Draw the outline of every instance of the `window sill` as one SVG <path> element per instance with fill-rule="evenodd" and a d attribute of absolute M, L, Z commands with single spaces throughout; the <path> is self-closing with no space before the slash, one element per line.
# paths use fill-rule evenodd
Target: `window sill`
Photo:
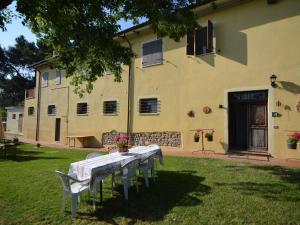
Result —
<path fill-rule="evenodd" d="M 159 63 L 148 65 L 146 66 L 142 65 L 142 68 L 146 68 L 154 66 L 164 65 L 164 63 L 162 62 L 160 63 Z"/>
<path fill-rule="evenodd" d="M 101 115 L 106 116 L 118 116 L 118 113 L 105 113 L 104 115 L 104 113 Z"/>
<path fill-rule="evenodd" d="M 194 56 L 196 57 L 200 57 L 212 55 L 216 55 L 216 53 L 214 50 L 213 52 L 207 53 L 196 55 Z"/>
<path fill-rule="evenodd" d="M 139 113 L 140 116 L 156 116 L 160 115 L 160 113 Z"/>
<path fill-rule="evenodd" d="M 56 116 L 56 114 L 48 114 L 48 116 Z"/>
<path fill-rule="evenodd" d="M 88 113 L 84 114 L 75 114 L 78 116 L 88 116 Z"/>

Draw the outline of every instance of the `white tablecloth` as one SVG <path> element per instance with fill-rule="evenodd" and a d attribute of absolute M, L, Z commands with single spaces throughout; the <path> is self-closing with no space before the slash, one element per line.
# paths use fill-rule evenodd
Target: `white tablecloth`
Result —
<path fill-rule="evenodd" d="M 129 153 L 125 155 L 122 155 L 118 152 L 97 157 L 93 158 L 72 163 L 69 168 L 69 173 L 76 174 L 78 180 L 83 180 L 90 179 L 97 176 L 98 179 L 102 179 L 107 176 L 127 162 L 137 158 L 140 159 L 146 158 L 149 154 L 155 153 L 159 158 L 160 164 L 163 164 L 163 157 L 161 149 L 158 145 L 150 145 L 148 146 L 140 146 L 129 149 Z"/>

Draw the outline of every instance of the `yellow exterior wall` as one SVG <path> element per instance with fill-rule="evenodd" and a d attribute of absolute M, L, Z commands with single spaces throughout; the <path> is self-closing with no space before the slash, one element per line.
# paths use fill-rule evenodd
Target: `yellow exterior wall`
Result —
<path fill-rule="evenodd" d="M 205 24 L 209 18 L 216 26 L 217 53 L 194 57 L 186 55 L 186 38 L 177 43 L 167 38 L 163 38 L 163 65 L 159 65 L 143 68 L 141 62 L 141 44 L 157 37 L 151 33 L 143 32 L 130 38 L 136 57 L 133 62 L 133 78 L 134 82 L 132 132 L 180 131 L 182 135 L 182 148 L 189 150 L 200 149 L 199 144 L 193 142 L 194 129 L 201 128 L 214 128 L 216 132 L 212 143 L 206 143 L 206 147 L 221 153 L 226 152 L 228 147 L 228 131 L 227 94 L 232 91 L 269 90 L 268 112 L 269 120 L 269 152 L 274 156 L 280 158 L 300 158 L 300 150 L 288 150 L 286 146 L 287 133 L 291 130 L 300 130 L 300 113 L 296 111 L 296 106 L 300 99 L 300 28 L 300 2 L 296 0 L 283 0 L 273 5 L 268 5 L 265 0 L 254 0 L 223 9 L 215 10 L 202 15 L 200 10 L 199 24 Z M 82 134 L 91 134 L 95 136 L 94 145 L 100 144 L 102 132 L 106 132 L 111 130 L 126 131 L 127 119 L 127 87 L 128 69 L 124 68 L 123 83 L 113 83 L 113 76 L 104 76 L 96 81 L 93 93 L 80 100 L 72 91 L 73 87 L 69 87 L 69 120 L 65 119 L 62 132 L 66 135 L 66 124 L 68 124 L 69 135 Z M 41 126 L 40 139 L 54 142 L 54 118 L 66 116 L 67 98 L 67 88 L 58 89 L 50 82 L 48 87 L 41 91 Z M 140 115 L 138 111 L 138 103 L 140 97 L 157 97 L 161 105 L 160 115 Z M 106 99 L 118 99 L 119 107 L 119 112 L 117 116 L 103 116 L 101 102 Z M 85 116 L 76 116 L 76 102 L 87 101 L 89 105 L 89 114 Z M 58 114 L 54 117 L 46 116 L 47 105 L 52 103 L 57 105 Z M 278 87 L 273 89 L 270 85 L 270 77 L 273 72 L 278 76 Z M 213 111 L 209 114 L 204 114 L 202 110 L 204 106 L 209 106 Z M 279 112 L 282 117 L 275 118 L 271 117 L 271 112 Z M 188 117 L 187 114 L 191 109 L 196 113 L 194 118 Z M 40 68 L 41 72 L 48 70 L 50 68 Z M 275 103 L 279 101 L 283 104 L 278 107 Z M 224 105 L 225 109 L 219 109 L 219 104 Z M 25 103 L 25 113 L 26 107 L 29 103 Z M 273 128 L 278 125 L 278 129 Z"/>

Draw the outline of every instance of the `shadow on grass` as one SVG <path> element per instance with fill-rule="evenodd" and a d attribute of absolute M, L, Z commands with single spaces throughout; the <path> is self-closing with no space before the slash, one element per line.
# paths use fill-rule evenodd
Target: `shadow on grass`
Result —
<path fill-rule="evenodd" d="M 7 149 L 6 158 L 3 152 L 0 157 L 0 160 L 7 160 L 19 162 L 35 160 L 43 160 L 60 159 L 64 159 L 61 157 L 46 157 L 40 156 L 38 155 L 45 153 L 41 151 L 27 150 L 23 150 L 17 147 L 16 149 L 14 148 Z"/>
<path fill-rule="evenodd" d="M 209 193 L 211 189 L 209 186 L 202 184 L 204 178 L 193 174 L 193 171 L 158 171 L 158 178 L 155 182 L 151 182 L 149 188 L 147 188 L 142 184 L 140 190 L 137 194 L 135 188 L 131 188 L 129 194 L 129 200 L 127 201 L 123 200 L 122 186 L 118 185 L 116 189 L 119 193 L 116 197 L 105 199 L 103 205 L 91 214 L 87 214 L 78 212 L 78 215 L 87 219 L 104 221 L 113 224 L 118 224 L 113 218 L 124 217 L 129 220 L 129 224 L 133 224 L 140 220 L 149 222 L 154 221 L 163 220 L 165 215 L 176 206 L 192 206 L 202 204 L 201 196 L 203 196 Z"/>
<path fill-rule="evenodd" d="M 231 166 L 225 166 L 226 169 L 241 172 L 248 169 L 261 170 L 271 174 L 280 178 L 284 183 L 276 182 L 269 182 L 267 183 L 262 181 L 260 182 L 244 182 L 222 183 L 216 183 L 216 185 L 221 186 L 227 186 L 243 194 L 262 197 L 271 200 L 283 201 L 296 202 L 300 202 L 300 196 L 296 193 L 299 193 L 300 189 L 300 169 L 294 169 L 286 168 L 278 166 L 258 165 Z"/>

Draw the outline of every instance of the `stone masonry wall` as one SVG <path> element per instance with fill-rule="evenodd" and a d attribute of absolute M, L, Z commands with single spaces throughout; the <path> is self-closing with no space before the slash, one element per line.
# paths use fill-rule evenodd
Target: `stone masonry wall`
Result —
<path fill-rule="evenodd" d="M 169 132 L 165 131 L 167 132 L 147 132 L 131 133 L 130 135 L 130 139 L 129 143 L 132 145 L 142 145 L 157 144 L 160 146 L 167 146 L 180 147 L 181 145 L 181 133 L 179 132 Z M 126 133 L 112 131 L 114 132 L 109 132 L 103 133 L 102 138 L 102 144 L 105 145 L 111 145 L 115 144 L 114 142 L 114 138 L 118 135 L 126 135 Z"/>

